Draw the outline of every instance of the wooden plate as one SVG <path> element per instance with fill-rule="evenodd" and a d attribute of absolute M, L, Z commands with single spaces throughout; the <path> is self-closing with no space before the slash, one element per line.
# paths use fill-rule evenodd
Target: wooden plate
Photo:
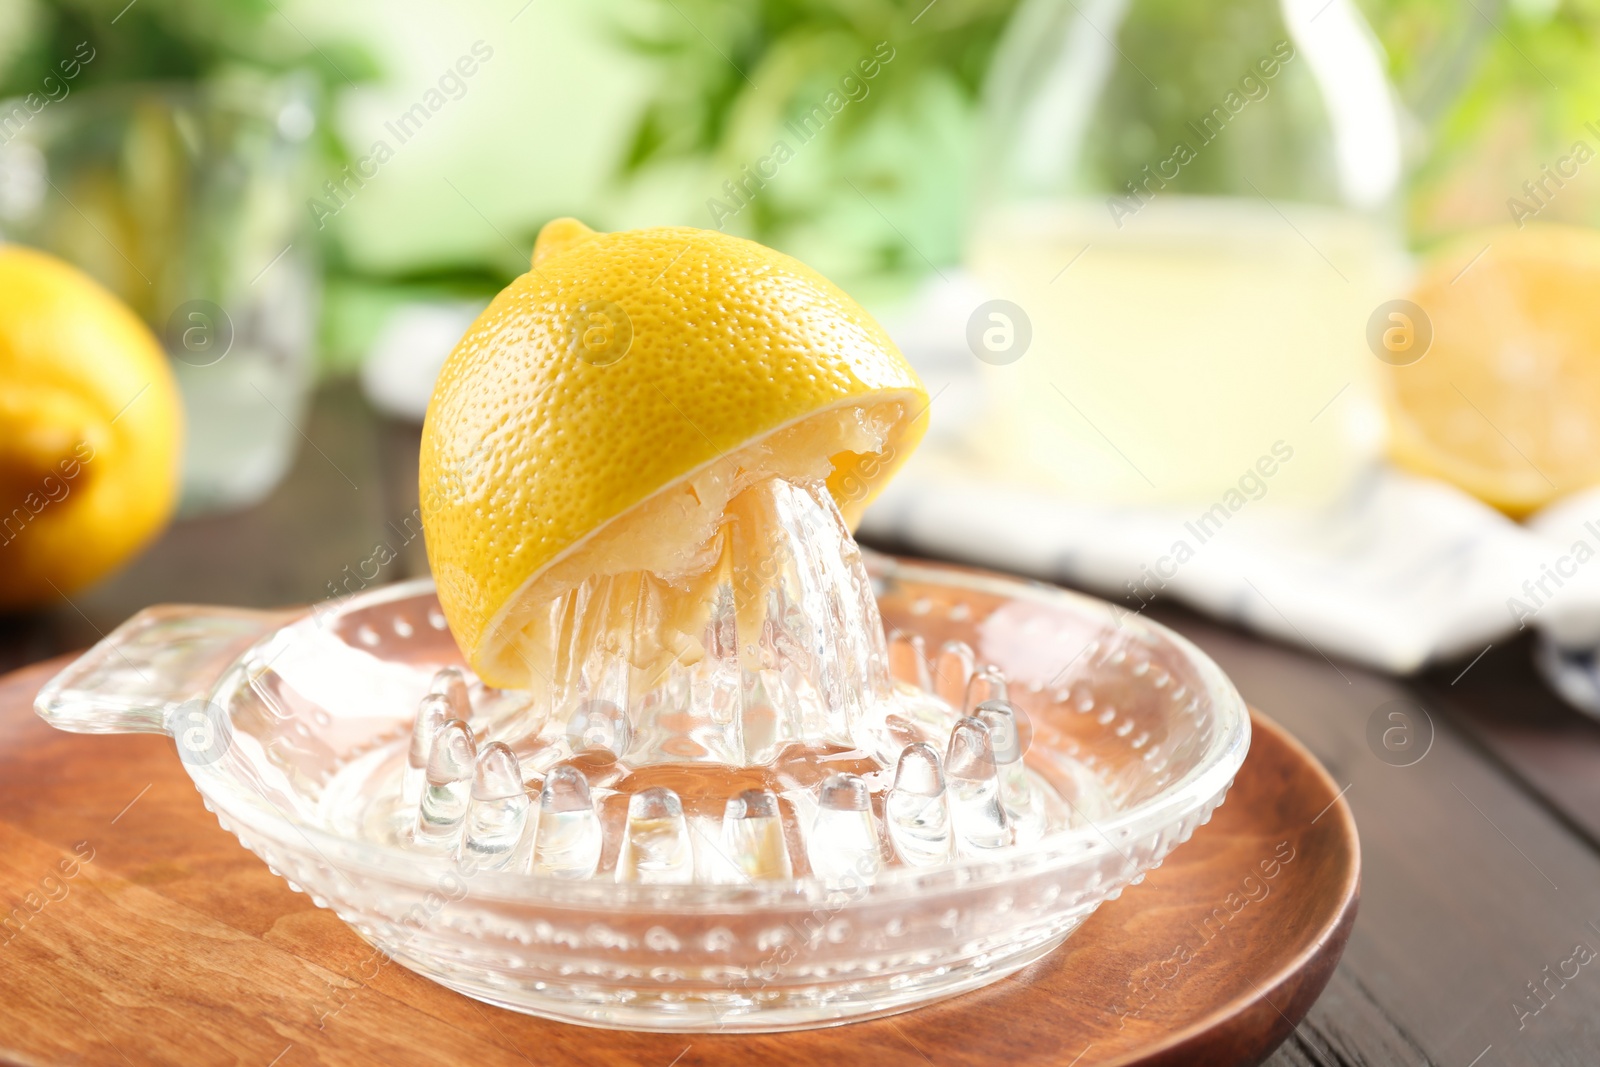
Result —
<path fill-rule="evenodd" d="M 169 740 L 158 736 L 93 737 L 56 732 L 30 710 L 35 691 L 68 660 L 60 659 L 0 678 L 0 903 L 9 914 L 0 917 L 0 1056 L 9 1062 L 340 1064 L 632 1064 L 654 1067 L 736 1064 L 992 1065 L 1249 1064 L 1264 1059 L 1302 1018 L 1325 985 L 1347 941 L 1359 894 L 1359 848 L 1351 813 L 1316 760 L 1271 720 L 1256 714 L 1252 749 L 1226 802 L 1213 819 L 1143 882 L 1101 908 L 1063 947 L 1036 965 L 985 989 L 889 1019 L 805 1032 L 735 1037 L 608 1032 L 553 1023 L 478 1004 L 386 961 L 337 919 L 290 889 L 216 824 L 190 783 Z"/>

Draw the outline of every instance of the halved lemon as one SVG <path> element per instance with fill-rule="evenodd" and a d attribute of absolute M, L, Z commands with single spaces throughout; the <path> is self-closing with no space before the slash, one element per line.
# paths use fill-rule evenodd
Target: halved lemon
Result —
<path fill-rule="evenodd" d="M 798 261 L 746 240 L 694 228 L 660 228 L 602 234 L 564 218 L 546 225 L 536 244 L 532 269 L 501 292 L 456 346 L 439 376 L 424 423 L 419 489 L 428 554 L 446 619 L 472 667 L 488 685 L 528 687 L 533 667 L 519 649 L 555 597 L 591 578 L 643 570 L 669 582 L 689 579 L 710 567 L 706 546 L 731 500 L 746 487 L 771 476 L 824 482 L 849 523 L 908 456 L 926 429 L 928 398 L 920 381 L 883 329 L 842 291 Z"/>
<path fill-rule="evenodd" d="M 1536 225 L 1483 232 L 1428 263 L 1411 296 L 1432 321 L 1432 346 L 1417 363 L 1390 368 L 1394 457 L 1402 466 L 1449 481 L 1514 516 L 1528 513 L 1574 490 L 1600 483 L 1600 266 L 1600 233 L 1577 227 Z"/>

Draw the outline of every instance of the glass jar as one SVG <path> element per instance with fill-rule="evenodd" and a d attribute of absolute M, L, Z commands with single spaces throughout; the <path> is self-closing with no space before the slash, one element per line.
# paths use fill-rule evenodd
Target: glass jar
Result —
<path fill-rule="evenodd" d="M 314 113 L 305 85 L 291 81 L 124 85 L 0 103 L 0 169 L 0 236 L 55 253 L 89 273 L 129 304 L 165 344 L 183 394 L 187 418 L 182 509 L 188 513 L 243 506 L 263 498 L 281 479 L 296 451 L 309 382 L 318 291 L 315 255 L 303 199 Z"/>
<path fill-rule="evenodd" d="M 1342 492 L 1382 448 L 1382 420 L 1366 324 L 1380 304 L 1399 295 L 1406 271 L 1396 224 L 1401 155 L 1397 111 L 1374 37 L 1348 0 L 1026 0 L 1004 36 L 987 87 L 988 144 L 967 258 L 982 285 L 1005 304 L 985 304 L 974 327 L 991 409 L 980 446 L 1020 476 L 1042 479 L 1082 500 L 1116 504 L 1214 502 L 1247 481 L 1280 502 L 1322 502 Z"/>

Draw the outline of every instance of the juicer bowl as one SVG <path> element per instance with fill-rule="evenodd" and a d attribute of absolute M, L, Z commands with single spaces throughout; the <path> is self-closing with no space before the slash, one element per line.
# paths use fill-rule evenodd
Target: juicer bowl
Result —
<path fill-rule="evenodd" d="M 404 583 L 291 614 L 161 605 L 136 615 L 53 679 L 35 701 L 38 714 L 59 729 L 89 733 L 169 733 L 208 810 L 295 889 L 334 911 L 369 943 L 416 972 L 482 1001 L 562 1021 L 613 1028 L 692 1032 L 773 1031 L 831 1025 L 899 1012 L 993 982 L 1046 954 L 1192 834 L 1223 800 L 1250 744 L 1249 714 L 1237 691 L 1210 658 L 1164 627 L 1082 595 L 998 575 L 869 555 L 868 569 L 886 630 L 937 647 L 960 640 L 1008 679 L 1028 768 L 1054 782 L 1081 782 L 1096 797 L 1062 830 L 930 868 L 887 866 L 864 878 L 791 877 L 738 884 L 656 885 L 556 878 L 492 868 L 466 857 L 401 847 L 362 821 L 374 769 L 403 759 L 414 712 L 438 669 L 463 665 L 428 580 Z M 472 683 L 472 729 L 485 743 L 509 737 L 525 700 Z"/>

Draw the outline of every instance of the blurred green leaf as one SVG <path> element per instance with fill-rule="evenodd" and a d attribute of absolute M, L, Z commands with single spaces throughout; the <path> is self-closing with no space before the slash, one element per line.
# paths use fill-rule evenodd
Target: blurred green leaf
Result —
<path fill-rule="evenodd" d="M 94 49 L 94 60 L 84 65 L 78 80 L 80 87 L 150 80 L 199 80 L 239 66 L 272 73 L 309 68 L 327 88 L 335 90 L 375 79 L 379 71 L 371 52 L 357 41 L 315 40 L 303 36 L 274 0 L 33 0 L 0 0 L 0 26 L 20 25 L 21 33 L 0 56 L 0 96 L 31 92 L 85 41 Z"/>
<path fill-rule="evenodd" d="M 912 275 L 958 256 L 967 176 L 963 159 L 982 81 L 998 37 L 1018 0 L 917 0 L 905 6 L 878 0 L 758 0 L 743 6 L 715 0 L 633 0 L 615 21 L 615 39 L 658 66 L 655 94 L 637 113 L 615 172 L 624 181 L 639 180 L 656 166 L 688 162 L 703 167 L 706 197 L 726 203 L 723 181 L 737 182 L 783 140 L 796 157 L 726 228 L 796 252 L 827 234 L 828 251 L 810 260 L 847 274 Z M 797 136 L 794 126 L 832 93 L 851 98 L 814 138 Z M 873 54 L 881 47 L 893 50 L 891 62 L 878 63 Z M 857 65 L 876 62 L 877 74 L 865 79 Z M 896 144 L 890 156 L 873 150 L 873 142 Z M 716 225 L 709 203 L 702 225 Z M 848 76 L 855 87 L 848 95 L 842 83 Z"/>
<path fill-rule="evenodd" d="M 1600 150 L 1600 137 L 1585 130 L 1585 123 L 1600 122 L 1600 0 L 1530 0 L 1508 3 L 1485 0 L 1369 0 L 1363 5 L 1387 51 L 1390 74 L 1413 113 L 1422 121 L 1422 139 L 1412 166 L 1408 212 L 1412 236 L 1422 246 L 1449 239 L 1463 230 L 1513 221 L 1506 202 L 1580 138 Z M 1562 191 L 1545 219 L 1600 224 L 1600 195 L 1579 188 Z"/>

